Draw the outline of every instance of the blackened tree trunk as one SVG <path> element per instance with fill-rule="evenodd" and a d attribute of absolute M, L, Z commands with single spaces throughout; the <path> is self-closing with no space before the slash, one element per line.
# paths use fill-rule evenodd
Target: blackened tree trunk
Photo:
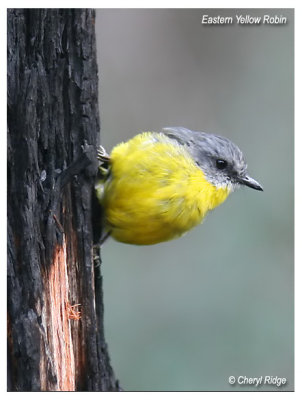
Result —
<path fill-rule="evenodd" d="M 95 16 L 94 10 L 24 9 L 9 9 L 8 14 L 8 390 L 14 391 L 65 390 L 89 390 L 94 391 L 119 390 L 111 367 L 104 338 L 101 275 L 94 265 L 91 214 L 91 199 L 96 172 L 95 151 L 98 144 L 99 122 L 97 92 L 98 88 L 94 24 Z"/>

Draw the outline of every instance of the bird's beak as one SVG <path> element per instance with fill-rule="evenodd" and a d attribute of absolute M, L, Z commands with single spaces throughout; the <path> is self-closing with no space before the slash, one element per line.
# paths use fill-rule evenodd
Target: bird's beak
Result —
<path fill-rule="evenodd" d="M 238 177 L 238 181 L 239 183 L 247 186 L 256 190 L 263 191 L 263 189 L 262 187 L 257 181 L 250 177 L 250 176 L 247 175 L 243 177 Z"/>

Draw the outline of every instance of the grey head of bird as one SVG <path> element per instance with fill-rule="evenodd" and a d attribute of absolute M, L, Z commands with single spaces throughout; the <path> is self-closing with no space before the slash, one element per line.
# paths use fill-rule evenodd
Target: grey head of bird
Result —
<path fill-rule="evenodd" d="M 247 186 L 256 190 L 263 190 L 262 186 L 254 179 L 249 176 L 247 172 L 247 165 L 242 152 L 236 144 L 224 137 L 214 134 L 194 131 L 181 127 L 171 127 L 162 129 L 162 133 L 171 139 L 176 140 L 178 144 L 183 145 L 203 172 L 207 180 L 217 188 L 226 187 L 232 190 L 241 185 Z"/>

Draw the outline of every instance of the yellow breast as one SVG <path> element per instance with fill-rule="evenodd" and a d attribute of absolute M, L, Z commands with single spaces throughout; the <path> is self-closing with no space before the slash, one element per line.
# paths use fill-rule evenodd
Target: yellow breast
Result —
<path fill-rule="evenodd" d="M 147 245 L 169 240 L 181 235 L 201 222 L 208 211 L 222 203 L 227 197 L 230 189 L 224 188 L 217 188 L 207 181 L 202 171 L 195 163 L 185 148 L 162 134 L 147 132 L 136 136 L 126 143 L 121 143 L 114 148 L 111 154 L 111 173 L 103 187 L 97 187 L 97 193 L 105 209 L 106 223 L 106 228 L 116 240 L 127 243 Z"/>

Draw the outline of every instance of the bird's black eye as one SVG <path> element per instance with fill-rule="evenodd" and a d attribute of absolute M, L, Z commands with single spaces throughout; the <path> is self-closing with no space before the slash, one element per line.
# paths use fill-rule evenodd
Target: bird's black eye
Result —
<path fill-rule="evenodd" d="M 227 161 L 226 161 L 222 159 L 217 159 L 216 161 L 216 165 L 217 169 L 222 170 L 226 168 L 228 164 Z"/>

